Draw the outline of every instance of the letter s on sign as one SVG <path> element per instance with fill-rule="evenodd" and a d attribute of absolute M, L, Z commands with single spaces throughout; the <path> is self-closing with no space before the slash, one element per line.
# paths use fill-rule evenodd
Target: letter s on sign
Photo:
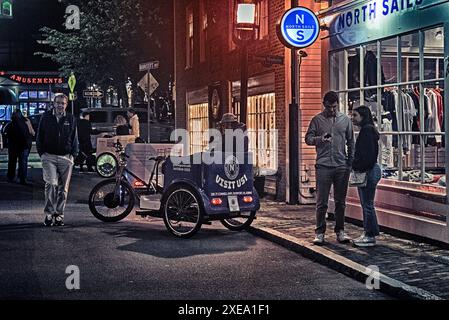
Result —
<path fill-rule="evenodd" d="M 303 32 L 304 34 L 304 30 L 298 30 L 297 33 L 297 40 L 299 41 L 303 41 L 305 37 L 304 38 Z"/>

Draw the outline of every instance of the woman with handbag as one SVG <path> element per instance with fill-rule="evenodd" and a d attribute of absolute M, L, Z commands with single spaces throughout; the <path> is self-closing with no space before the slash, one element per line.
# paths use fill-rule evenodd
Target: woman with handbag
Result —
<path fill-rule="evenodd" d="M 367 106 L 361 106 L 353 110 L 352 118 L 353 124 L 359 126 L 361 129 L 356 141 L 354 160 L 352 166 L 353 171 L 351 174 L 356 182 L 352 184 L 357 186 L 360 200 L 363 211 L 363 219 L 364 233 L 358 238 L 353 240 L 354 246 L 366 247 L 373 246 L 377 243 L 375 237 L 379 234 L 379 230 L 374 203 L 375 194 L 377 185 L 381 178 L 381 168 L 377 162 L 378 154 L 378 147 L 379 133 L 375 127 L 371 111 Z"/>

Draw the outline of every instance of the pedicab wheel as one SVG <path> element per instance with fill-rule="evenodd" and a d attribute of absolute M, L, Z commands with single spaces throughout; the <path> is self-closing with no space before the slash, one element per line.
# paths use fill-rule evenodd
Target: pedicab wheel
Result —
<path fill-rule="evenodd" d="M 235 231 L 241 231 L 246 229 L 250 226 L 254 219 L 256 214 L 256 211 L 251 211 L 249 212 L 242 212 L 241 215 L 242 216 L 225 219 L 220 220 L 220 221 L 224 226 L 230 230 Z"/>
<path fill-rule="evenodd" d="M 166 227 L 169 232 L 178 237 L 185 238 L 191 237 L 198 232 L 202 224 L 203 214 L 201 205 L 199 201 L 199 197 L 195 191 L 191 188 L 186 186 L 178 186 L 180 187 L 175 187 L 168 190 L 167 195 L 163 201 L 163 219 Z"/>
<path fill-rule="evenodd" d="M 113 177 L 116 173 L 118 164 L 116 158 L 113 154 L 109 153 L 102 153 L 97 157 L 96 166 L 97 172 L 101 177 L 105 178 L 109 178 Z"/>
<path fill-rule="evenodd" d="M 132 211 L 135 202 L 134 193 L 129 184 L 122 181 L 119 186 L 118 195 L 115 192 L 116 179 L 109 179 L 100 182 L 91 191 L 88 202 L 91 213 L 98 219 L 105 222 L 116 222 L 125 218 Z"/>

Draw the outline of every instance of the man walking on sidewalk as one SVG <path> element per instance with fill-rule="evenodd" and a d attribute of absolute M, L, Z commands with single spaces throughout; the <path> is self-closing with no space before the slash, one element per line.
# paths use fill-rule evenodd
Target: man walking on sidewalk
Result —
<path fill-rule="evenodd" d="M 46 112 L 42 117 L 40 121 L 36 141 L 36 147 L 42 161 L 43 173 L 43 178 L 45 182 L 45 204 L 44 211 L 45 215 L 44 226 L 50 226 L 55 225 L 60 226 L 64 225 L 64 212 L 74 161 L 78 153 L 78 141 L 75 117 L 71 114 L 67 114 L 66 110 L 68 103 L 68 97 L 63 94 L 57 94 L 54 99 L 54 106 L 52 110 Z"/>
<path fill-rule="evenodd" d="M 344 225 L 345 205 L 349 176 L 353 158 L 354 143 L 352 122 L 349 117 L 337 111 L 338 105 L 338 94 L 332 91 L 328 91 L 323 98 L 324 111 L 317 115 L 312 119 L 305 137 L 306 144 L 315 146 L 317 154 L 316 163 L 316 186 L 317 192 L 316 215 L 316 236 L 312 243 L 319 245 L 324 244 L 324 237 L 326 229 L 326 219 L 330 189 L 332 185 L 334 189 L 335 213 L 335 218 L 336 222 L 334 230 L 337 236 L 337 241 L 341 243 L 348 243 L 351 239 L 344 233 Z"/>

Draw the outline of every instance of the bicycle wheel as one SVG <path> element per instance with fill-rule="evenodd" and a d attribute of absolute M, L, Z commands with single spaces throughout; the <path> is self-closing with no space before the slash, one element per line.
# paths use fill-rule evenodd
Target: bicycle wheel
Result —
<path fill-rule="evenodd" d="M 163 202 L 163 217 L 165 225 L 169 232 L 178 237 L 184 238 L 188 238 L 194 235 L 201 228 L 203 215 L 199 199 L 196 192 L 192 188 L 185 186 L 179 186 L 169 190 Z"/>
<path fill-rule="evenodd" d="M 89 196 L 89 208 L 93 215 L 100 220 L 106 222 L 115 222 L 123 219 L 132 211 L 135 202 L 134 193 L 129 184 L 122 181 L 120 183 L 118 192 L 115 193 L 116 179 L 109 179 L 100 182 L 93 188 Z"/>
<path fill-rule="evenodd" d="M 242 212 L 241 215 L 242 216 L 225 219 L 220 220 L 220 221 L 224 226 L 230 230 L 235 231 L 241 231 L 246 229 L 250 226 L 254 219 L 256 214 L 256 211 L 251 211 L 249 212 Z"/>
<path fill-rule="evenodd" d="M 116 173 L 118 165 L 116 157 L 110 153 L 102 153 L 97 157 L 96 166 L 97 171 L 100 176 L 104 178 L 109 178 L 113 177 Z"/>

